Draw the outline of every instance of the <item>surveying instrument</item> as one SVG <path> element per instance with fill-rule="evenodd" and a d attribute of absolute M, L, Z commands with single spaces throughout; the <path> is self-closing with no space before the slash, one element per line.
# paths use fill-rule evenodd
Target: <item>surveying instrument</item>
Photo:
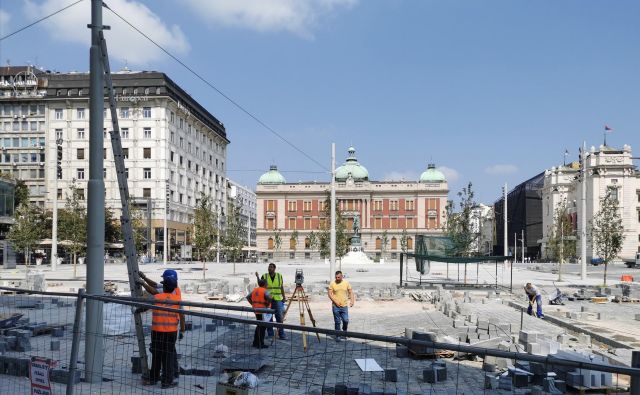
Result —
<path fill-rule="evenodd" d="M 307 295 L 303 287 L 304 277 L 302 269 L 296 269 L 295 279 L 296 287 L 292 295 L 283 315 L 283 322 L 286 317 L 290 307 L 294 301 L 298 302 L 300 321 L 300 326 L 306 326 L 304 311 L 306 310 L 314 328 L 316 327 L 316 322 L 312 314 Z M 302 334 L 303 348 L 306 353 L 308 347 L 307 338 L 307 332 L 303 331 Z M 321 341 L 318 333 L 315 333 L 319 342 Z"/>

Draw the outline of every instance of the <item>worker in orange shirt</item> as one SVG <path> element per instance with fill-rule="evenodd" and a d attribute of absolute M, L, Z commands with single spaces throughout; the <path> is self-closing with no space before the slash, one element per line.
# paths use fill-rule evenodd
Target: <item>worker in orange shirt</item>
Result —
<path fill-rule="evenodd" d="M 258 287 L 253 289 L 253 290 L 246 298 L 254 309 L 260 309 L 267 308 L 271 305 L 272 298 L 267 289 L 267 281 L 261 277 L 258 282 Z M 266 329 L 266 325 L 257 325 L 254 334 L 254 338 L 252 346 L 260 349 L 269 347 L 264 344 Z M 259 321 L 264 321 L 264 317 L 263 313 L 255 312 L 256 319 Z"/>

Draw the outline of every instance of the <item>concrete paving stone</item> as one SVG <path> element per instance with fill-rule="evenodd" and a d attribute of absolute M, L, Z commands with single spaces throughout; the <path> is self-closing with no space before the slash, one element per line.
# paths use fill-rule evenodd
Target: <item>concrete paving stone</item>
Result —
<path fill-rule="evenodd" d="M 518 372 L 514 372 L 512 376 L 513 382 L 513 386 L 517 388 L 522 388 L 528 386 L 529 382 L 529 375 L 525 373 Z"/>
<path fill-rule="evenodd" d="M 60 341 L 58 340 L 54 340 L 50 341 L 50 350 L 53 351 L 59 351 L 60 349 Z"/>
<path fill-rule="evenodd" d="M 397 382 L 398 378 L 398 370 L 396 369 L 385 369 L 384 372 L 384 380 L 390 382 Z"/>
<path fill-rule="evenodd" d="M 540 333 L 535 331 L 531 331 L 521 330 L 519 333 L 519 340 L 524 343 L 533 343 L 537 342 L 538 336 L 542 335 Z"/>
<path fill-rule="evenodd" d="M 54 337 L 63 337 L 64 335 L 64 328 L 58 327 L 60 328 L 53 328 L 51 331 L 51 336 Z"/>
<path fill-rule="evenodd" d="M 66 384 L 69 382 L 69 371 L 65 369 L 60 369 L 56 368 L 51 370 L 50 376 L 50 380 L 55 383 Z M 73 382 L 76 384 L 80 383 L 81 379 L 81 374 L 80 370 L 75 370 L 73 377 Z"/>

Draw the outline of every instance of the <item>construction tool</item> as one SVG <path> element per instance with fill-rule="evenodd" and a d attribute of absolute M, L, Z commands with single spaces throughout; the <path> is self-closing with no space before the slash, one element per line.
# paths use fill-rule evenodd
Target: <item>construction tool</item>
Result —
<path fill-rule="evenodd" d="M 295 279 L 296 283 L 296 287 L 292 295 L 289 299 L 289 303 L 287 306 L 283 315 L 283 322 L 286 317 L 289 310 L 294 301 L 298 302 L 300 321 L 300 326 L 306 326 L 304 311 L 306 310 L 314 328 L 316 327 L 316 322 L 314 318 L 309 304 L 308 297 L 303 287 L 304 277 L 302 269 L 296 269 L 296 274 Z M 303 331 L 302 333 L 303 347 L 304 351 L 306 352 L 308 348 L 307 337 L 307 333 Z M 319 342 L 321 341 L 319 333 L 315 333 Z"/>

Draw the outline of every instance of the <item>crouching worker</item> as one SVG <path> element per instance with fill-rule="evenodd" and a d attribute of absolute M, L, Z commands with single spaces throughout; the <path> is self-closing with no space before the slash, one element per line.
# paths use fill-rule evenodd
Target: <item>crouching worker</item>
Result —
<path fill-rule="evenodd" d="M 153 385 L 159 380 L 161 380 L 161 388 L 172 388 L 178 386 L 174 381 L 176 366 L 174 362 L 176 358 L 176 350 L 175 345 L 178 338 L 178 327 L 180 324 L 180 340 L 185 330 L 185 322 L 184 315 L 179 313 L 153 309 L 152 314 L 151 342 L 152 364 L 149 379 L 144 381 L 144 385 Z M 176 279 L 167 276 L 161 283 L 163 288 L 163 292 L 154 295 L 155 306 L 178 309 L 179 305 L 171 303 L 180 301 L 180 297 L 174 292 L 177 285 Z M 162 377 L 159 376 L 162 370 Z"/>
<path fill-rule="evenodd" d="M 527 312 L 529 315 L 533 315 L 533 304 L 536 303 L 536 316 L 539 318 L 544 318 L 542 307 L 542 299 L 541 294 L 537 287 L 531 283 L 526 283 L 526 284 L 524 289 L 529 301 L 529 306 L 528 304 Z"/>
<path fill-rule="evenodd" d="M 262 309 L 267 308 L 271 305 L 272 298 L 267 289 L 267 281 L 261 278 L 258 282 L 258 287 L 253 290 L 246 298 L 254 309 Z M 266 329 L 266 325 L 256 325 L 253 342 L 252 346 L 256 348 L 268 348 L 268 346 L 264 344 Z M 264 321 L 264 313 L 255 312 L 256 319 L 259 321 Z"/>

